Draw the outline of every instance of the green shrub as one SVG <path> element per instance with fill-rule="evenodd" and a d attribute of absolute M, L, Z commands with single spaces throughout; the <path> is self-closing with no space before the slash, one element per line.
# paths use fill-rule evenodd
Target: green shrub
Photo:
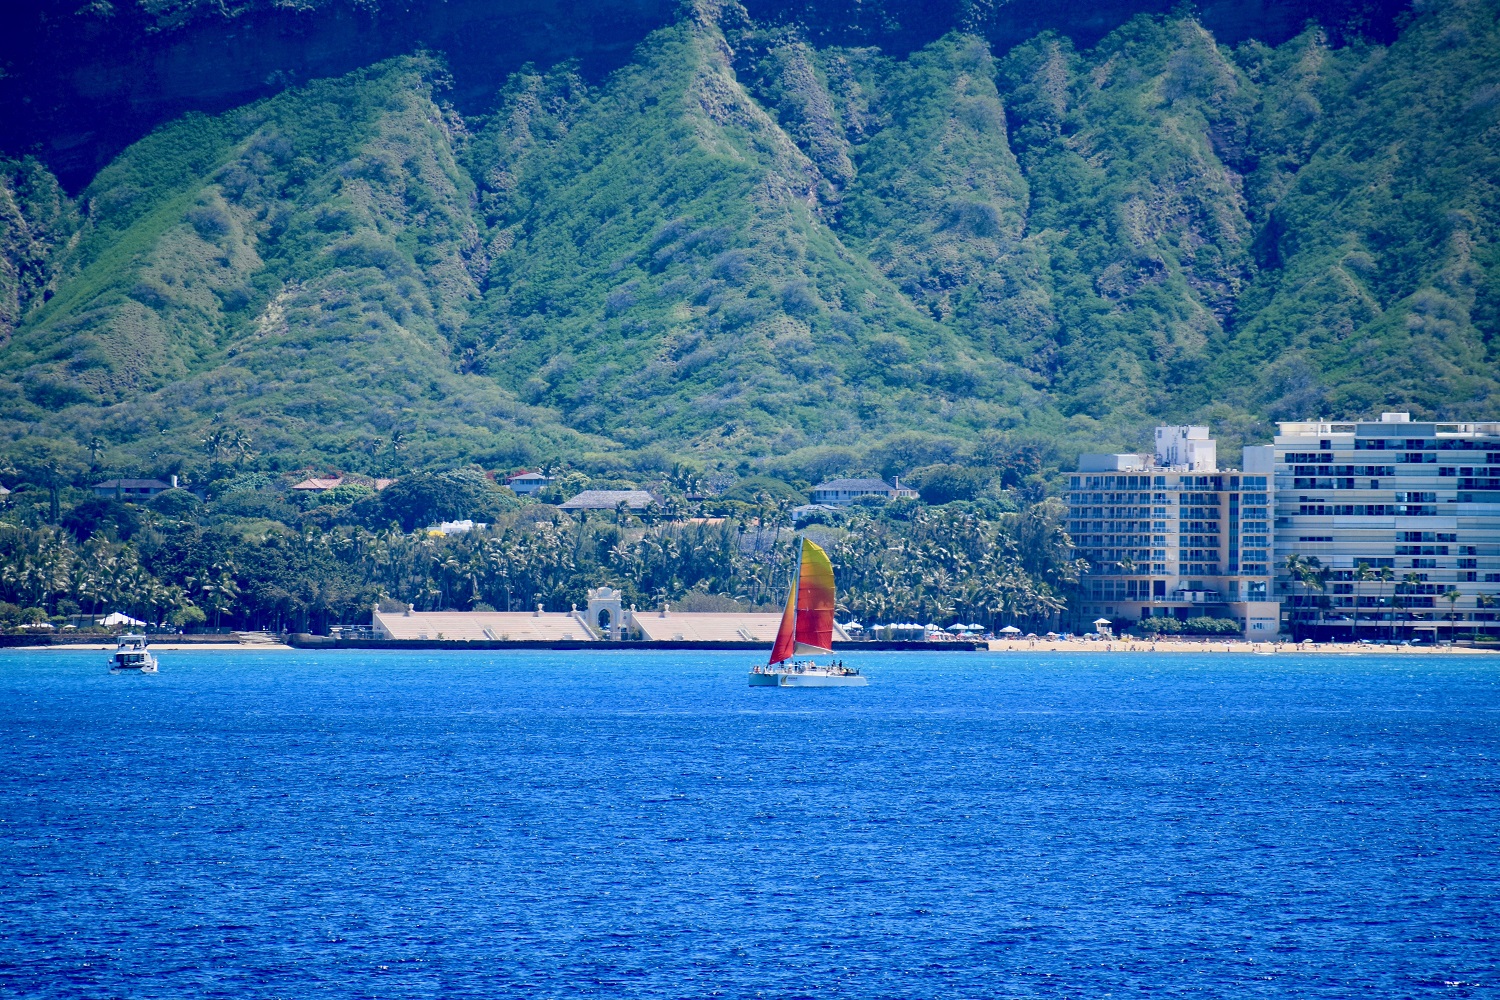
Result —
<path fill-rule="evenodd" d="M 1233 620 L 1210 617 L 1195 617 L 1187 619 L 1184 625 L 1184 633 L 1196 635 L 1240 635 L 1242 630 L 1240 625 Z"/>
<path fill-rule="evenodd" d="M 207 616 L 203 609 L 195 605 L 185 605 L 174 610 L 167 619 L 170 623 L 180 628 L 186 628 L 204 624 L 207 620 Z"/>
<path fill-rule="evenodd" d="M 372 486 L 356 483 L 345 483 L 321 493 L 316 500 L 319 506 L 334 505 L 347 505 L 368 497 L 373 496 L 376 492 Z"/>
<path fill-rule="evenodd" d="M 147 501 L 147 505 L 158 513 L 171 517 L 184 517 L 193 515 L 202 506 L 202 502 L 196 495 L 185 489 L 175 488 L 161 492 Z"/>
<path fill-rule="evenodd" d="M 471 468 L 438 473 L 421 472 L 402 477 L 379 494 L 380 503 L 385 517 L 400 524 L 405 531 L 444 521 L 470 519 L 487 521 L 519 505 L 513 494 L 490 481 L 481 470 Z"/>

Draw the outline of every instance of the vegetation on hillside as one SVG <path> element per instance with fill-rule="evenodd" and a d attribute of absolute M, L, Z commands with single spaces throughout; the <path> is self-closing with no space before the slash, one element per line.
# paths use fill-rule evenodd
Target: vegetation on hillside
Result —
<path fill-rule="evenodd" d="M 1426 417 L 1494 416 L 1500 392 L 1493 374 L 1500 309 L 1499 209 L 1500 36 L 1494 0 L 1422 6 L 1388 48 L 1359 40 L 1335 49 L 1317 26 L 1281 45 L 1222 46 L 1191 17 L 1138 17 L 1087 51 L 1047 33 L 998 56 L 978 36 L 950 35 L 900 59 L 870 48 L 819 48 L 795 30 L 755 25 L 736 5 L 700 5 L 644 42 L 632 63 L 593 88 L 567 66 L 523 69 L 497 95 L 492 114 L 465 119 L 445 104 L 442 63 L 419 53 L 212 117 L 191 115 L 138 142 L 71 201 L 34 161 L 5 163 L 0 176 L 0 433 L 8 463 L 36 482 L 68 481 L 68 469 L 204 476 L 229 459 L 245 472 L 328 465 L 370 473 L 567 461 L 597 476 L 694 468 L 792 478 L 998 464 L 1044 438 L 1064 465 L 1077 449 L 1138 446 L 1158 420 L 1212 420 L 1226 446 L 1263 437 L 1271 419 L 1404 408 Z M 953 471 L 930 473 L 932 498 L 975 495 Z"/>
<path fill-rule="evenodd" d="M 796 552 L 787 512 L 791 502 L 759 490 L 750 503 L 731 499 L 696 505 L 665 483 L 665 504 L 634 516 L 622 510 L 576 518 L 542 502 L 520 500 L 469 469 L 437 476 L 412 476 L 381 491 L 343 486 L 316 496 L 298 495 L 261 473 L 240 474 L 216 482 L 206 502 L 183 490 L 169 490 L 140 505 L 73 491 L 58 524 L 47 523 L 48 492 L 28 488 L 7 501 L 0 519 L 0 627 L 119 611 L 153 623 L 322 632 L 331 624 L 367 622 L 376 601 L 395 601 L 422 609 L 531 610 L 537 603 L 557 612 L 586 604 L 588 589 L 609 584 L 623 592 L 627 604 L 774 611 L 783 603 Z M 1044 624 L 1060 620 L 1079 571 L 1069 552 L 1060 503 L 1045 500 L 1022 508 L 995 500 L 937 508 L 914 502 L 856 508 L 833 526 L 816 527 L 835 563 L 845 615 L 864 617 Z M 422 530 L 434 522 L 459 516 L 485 519 L 483 528 L 448 537 Z M 729 518 L 686 520 L 690 513 L 726 513 Z"/>

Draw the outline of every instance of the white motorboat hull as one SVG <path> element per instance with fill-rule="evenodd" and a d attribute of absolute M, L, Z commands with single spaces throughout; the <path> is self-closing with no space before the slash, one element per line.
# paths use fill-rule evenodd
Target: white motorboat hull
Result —
<path fill-rule="evenodd" d="M 112 673 L 129 671 L 155 674 L 158 669 L 158 660 L 148 651 L 146 637 L 139 635 L 127 635 L 120 638 L 115 652 L 110 661 L 110 669 Z"/>

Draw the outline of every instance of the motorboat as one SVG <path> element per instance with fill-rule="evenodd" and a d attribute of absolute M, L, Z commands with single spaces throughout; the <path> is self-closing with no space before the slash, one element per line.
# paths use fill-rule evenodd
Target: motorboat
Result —
<path fill-rule="evenodd" d="M 821 546 L 803 538 L 797 573 L 768 662 L 753 668 L 749 675 L 749 686 L 813 687 L 868 686 L 868 679 L 857 670 L 837 660 L 821 664 L 811 658 L 797 659 L 801 656 L 831 655 L 835 605 L 835 585 L 831 563 Z"/>
<path fill-rule="evenodd" d="M 158 661 L 148 648 L 147 638 L 143 635 L 123 635 L 118 638 L 117 647 L 110 661 L 110 671 L 115 672 L 132 670 L 144 673 L 156 673 L 158 669 Z"/>

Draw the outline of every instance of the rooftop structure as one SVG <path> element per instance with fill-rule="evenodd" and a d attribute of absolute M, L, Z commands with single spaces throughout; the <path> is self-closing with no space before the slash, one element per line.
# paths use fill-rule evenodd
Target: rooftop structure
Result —
<path fill-rule="evenodd" d="M 482 530 L 488 526 L 486 522 L 476 522 L 470 519 L 454 521 L 446 521 L 426 528 L 425 532 L 429 535 L 436 536 L 448 536 L 462 534 L 475 530 Z"/>
<path fill-rule="evenodd" d="M 774 642 L 782 616 L 777 613 L 731 612 L 723 613 L 660 611 L 639 612 L 632 609 L 628 616 L 630 624 L 642 639 L 655 640 L 701 642 Z M 835 641 L 848 641 L 847 635 L 835 625 Z"/>
<path fill-rule="evenodd" d="M 1500 422 L 1413 421 L 1407 412 L 1386 412 L 1378 420 L 1338 421 L 1325 419 L 1281 422 L 1275 440 L 1277 590 L 1298 633 L 1325 637 L 1438 639 L 1455 633 L 1500 634 Z M 1286 568 L 1288 557 L 1318 560 L 1321 581 L 1314 576 L 1310 585 Z"/>
<path fill-rule="evenodd" d="M 1216 443 L 1209 435 L 1209 428 L 1205 426 L 1180 425 L 1159 427 L 1155 430 L 1155 457 L 1158 464 L 1174 470 L 1193 472 L 1213 472 L 1217 470 Z"/>
<path fill-rule="evenodd" d="M 112 479 L 92 485 L 92 489 L 97 496 L 106 497 L 119 497 L 125 499 L 149 498 L 169 489 L 177 488 L 177 477 L 173 475 L 171 484 L 155 479 Z"/>
<path fill-rule="evenodd" d="M 378 492 L 384 489 L 396 480 L 388 478 L 376 478 L 360 477 L 356 478 L 341 476 L 313 477 L 293 485 L 290 489 L 307 492 L 325 492 L 347 483 L 352 484 L 367 485 Z"/>
<path fill-rule="evenodd" d="M 529 471 L 524 471 L 506 477 L 503 483 L 518 495 L 529 495 L 537 492 L 553 482 L 553 478 L 539 472 Z"/>
<path fill-rule="evenodd" d="M 323 478 L 309 478 L 290 487 L 294 490 L 309 492 L 324 492 L 340 486 L 344 481 L 342 477 L 327 477 Z"/>
<path fill-rule="evenodd" d="M 622 502 L 629 510 L 643 510 L 657 501 L 648 491 L 638 490 L 585 490 L 567 501 L 559 505 L 559 509 L 571 511 L 584 510 L 615 510 Z"/>
<path fill-rule="evenodd" d="M 517 640 L 544 641 L 588 641 L 598 638 L 577 614 L 544 612 L 539 610 L 528 612 L 383 612 L 376 610 L 372 617 L 372 629 L 376 637 L 383 639 L 481 641 Z"/>

